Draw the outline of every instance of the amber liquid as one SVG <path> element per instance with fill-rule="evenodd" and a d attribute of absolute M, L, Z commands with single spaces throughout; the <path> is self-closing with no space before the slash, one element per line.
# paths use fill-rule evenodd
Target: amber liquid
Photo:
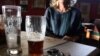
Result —
<path fill-rule="evenodd" d="M 43 41 L 28 41 L 28 46 L 29 52 L 29 56 L 43 56 Z"/>
<path fill-rule="evenodd" d="M 0 21 L 0 46 L 2 44 L 6 44 L 6 38 L 5 33 L 3 21 L 2 24 Z"/>

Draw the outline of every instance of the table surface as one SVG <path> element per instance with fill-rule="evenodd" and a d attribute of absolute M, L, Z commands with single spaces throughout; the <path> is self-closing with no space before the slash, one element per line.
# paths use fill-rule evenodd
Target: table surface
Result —
<path fill-rule="evenodd" d="M 82 44 L 74 42 L 63 40 L 50 37 L 48 37 L 46 36 L 44 43 L 44 51 L 46 51 L 51 48 L 55 48 L 58 49 L 66 55 L 69 53 L 71 56 L 92 56 L 96 55 L 99 51 L 99 49 L 95 47 Z M 21 45 L 22 49 L 23 53 L 22 51 L 22 56 L 28 56 L 28 47 L 26 33 L 25 32 L 21 32 Z M 6 49 L 6 45 L 1 45 L 0 48 L 0 56 L 5 56 L 5 55 L 6 51 L 5 53 Z"/>

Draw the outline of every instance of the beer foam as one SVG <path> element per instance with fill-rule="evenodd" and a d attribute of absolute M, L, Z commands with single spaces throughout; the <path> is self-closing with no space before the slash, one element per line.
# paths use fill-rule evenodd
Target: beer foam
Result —
<path fill-rule="evenodd" d="M 36 32 L 38 33 L 32 32 L 28 32 L 27 35 L 29 41 L 43 41 L 44 39 L 44 38 L 43 34 Z"/>
<path fill-rule="evenodd" d="M 28 39 L 28 41 L 33 41 L 37 42 L 40 41 L 44 41 L 44 39 Z"/>

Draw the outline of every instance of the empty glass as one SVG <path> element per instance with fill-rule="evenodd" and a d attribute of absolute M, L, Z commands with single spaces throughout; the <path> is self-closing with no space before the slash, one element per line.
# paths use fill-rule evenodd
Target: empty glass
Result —
<path fill-rule="evenodd" d="M 20 53 L 21 52 L 20 41 L 20 31 L 21 25 L 20 27 L 22 19 L 21 18 L 21 7 L 20 6 L 10 5 L 3 5 L 2 8 L 3 15 L 4 23 L 5 30 L 7 45 L 8 46 L 7 53 L 9 55 L 16 55 Z"/>
<path fill-rule="evenodd" d="M 32 16 L 26 16 L 26 29 L 28 40 L 28 50 L 29 56 L 43 56 L 43 44 L 45 35 L 46 25 L 46 20 L 45 16 L 34 16 L 30 15 Z"/>

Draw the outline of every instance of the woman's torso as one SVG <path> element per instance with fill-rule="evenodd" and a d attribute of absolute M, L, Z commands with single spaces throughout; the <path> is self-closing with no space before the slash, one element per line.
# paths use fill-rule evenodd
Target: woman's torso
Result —
<path fill-rule="evenodd" d="M 47 14 L 48 12 L 47 26 L 48 24 L 47 29 L 48 30 L 55 35 L 59 36 L 63 36 L 67 34 L 71 34 L 69 33 L 73 30 L 71 30 L 73 26 L 72 26 L 75 21 L 77 21 L 78 23 L 76 16 L 77 18 L 77 11 L 78 13 L 77 9 L 73 8 L 71 8 L 71 10 L 67 12 L 62 13 L 58 11 L 51 7 L 50 7 L 46 10 L 48 10 Z M 76 24 L 77 24 L 77 23 L 76 22 Z M 75 28 L 75 27 L 74 26 L 74 28 Z"/>

